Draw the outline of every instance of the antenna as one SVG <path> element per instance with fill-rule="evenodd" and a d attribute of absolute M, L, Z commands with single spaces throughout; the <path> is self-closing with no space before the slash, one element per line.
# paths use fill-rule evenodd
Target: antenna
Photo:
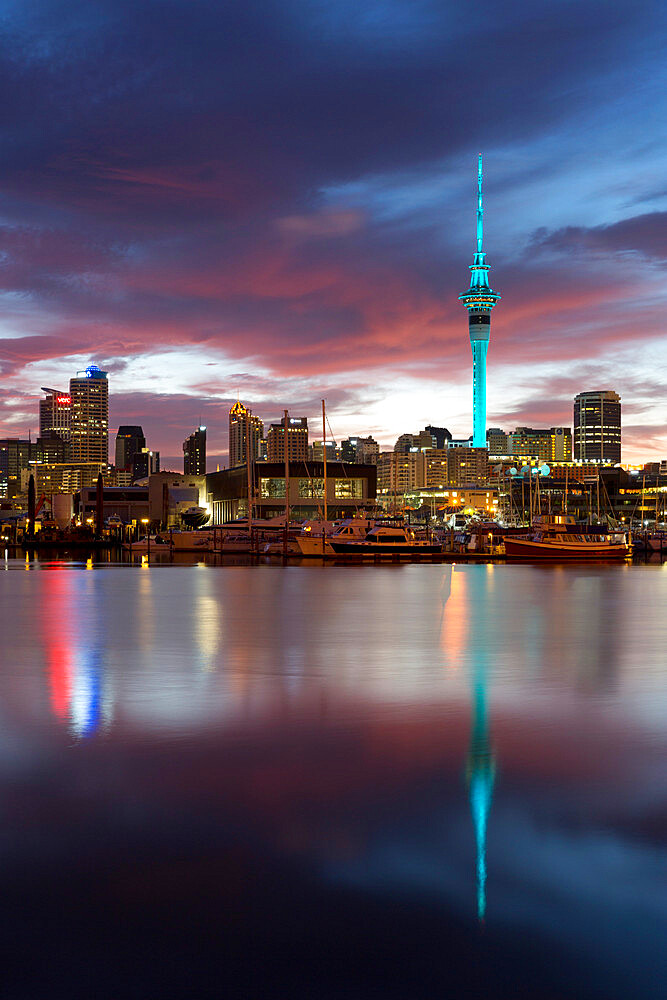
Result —
<path fill-rule="evenodd" d="M 482 254 L 483 228 L 483 207 L 482 184 L 483 177 L 482 158 L 482 154 L 480 151 L 478 161 L 478 197 L 477 220 L 477 252 Z"/>

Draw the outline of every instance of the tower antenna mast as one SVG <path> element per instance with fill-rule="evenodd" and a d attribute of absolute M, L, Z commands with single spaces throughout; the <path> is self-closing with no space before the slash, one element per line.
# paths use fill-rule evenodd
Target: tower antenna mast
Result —
<path fill-rule="evenodd" d="M 477 220 L 477 253 L 482 253 L 483 235 L 483 198 L 482 187 L 483 177 L 482 154 L 480 151 L 478 159 L 478 197 Z"/>

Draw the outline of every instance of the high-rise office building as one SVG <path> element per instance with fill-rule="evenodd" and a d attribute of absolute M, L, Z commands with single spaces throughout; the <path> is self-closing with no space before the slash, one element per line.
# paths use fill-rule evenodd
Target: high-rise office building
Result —
<path fill-rule="evenodd" d="M 132 463 L 132 482 L 142 479 L 160 472 L 160 452 L 151 450 L 145 447 L 133 456 Z"/>
<path fill-rule="evenodd" d="M 571 461 L 572 457 L 572 437 L 570 428 L 564 427 L 539 428 L 517 427 L 514 431 L 507 434 L 507 454 L 515 455 L 534 456 L 546 462 Z"/>
<path fill-rule="evenodd" d="M 12 438 L 0 439 L 0 497 L 11 498 L 22 492 L 22 475 L 36 459 L 36 443 L 26 439 Z"/>
<path fill-rule="evenodd" d="M 446 442 L 452 439 L 452 436 L 448 429 L 443 427 L 438 427 L 431 425 L 427 425 L 424 430 L 431 435 L 433 440 L 433 447 L 439 449 L 443 449 L 447 447 Z"/>
<path fill-rule="evenodd" d="M 262 420 L 257 416 L 253 415 L 251 410 L 237 400 L 229 411 L 229 467 L 233 468 L 246 464 L 246 417 L 249 428 L 249 433 L 251 444 L 250 455 L 252 460 L 262 459 L 262 442 L 264 435 L 264 426 Z"/>
<path fill-rule="evenodd" d="M 206 475 L 206 426 L 199 426 L 183 443 L 183 447 L 184 475 Z"/>
<path fill-rule="evenodd" d="M 491 311 L 501 296 L 491 289 L 488 282 L 489 267 L 485 261 L 486 254 L 482 250 L 483 236 L 482 165 L 482 157 L 480 153 L 478 163 L 477 251 L 474 256 L 474 263 L 470 266 L 471 274 L 471 283 L 469 289 L 459 297 L 468 311 L 469 332 L 473 361 L 473 448 L 486 448 L 486 358 L 490 335 Z"/>
<path fill-rule="evenodd" d="M 621 398 L 616 392 L 608 390 L 579 393 L 574 400 L 574 460 L 604 462 L 614 465 L 621 462 Z"/>
<path fill-rule="evenodd" d="M 433 437 L 429 430 L 425 429 L 417 434 L 405 433 L 398 438 L 394 446 L 394 451 L 401 453 L 408 453 L 415 450 L 420 451 L 434 447 L 433 441 Z"/>
<path fill-rule="evenodd" d="M 290 461 L 308 461 L 308 431 L 307 418 L 303 417 L 298 418 L 288 417 L 288 457 Z M 279 423 L 271 424 L 267 438 L 268 462 L 285 461 L 284 442 L 284 417 Z"/>
<path fill-rule="evenodd" d="M 71 459 L 73 463 L 88 462 L 108 462 L 108 419 L 109 415 L 107 374 L 95 365 L 90 365 L 83 371 L 78 371 L 76 377 L 70 380 L 71 414 L 70 430 L 71 438 Z"/>
<path fill-rule="evenodd" d="M 69 444 L 70 438 L 71 408 L 71 397 L 69 393 L 64 391 L 50 388 L 42 387 L 45 397 L 39 403 L 40 429 L 40 437 L 52 437 L 54 434 Z"/>
<path fill-rule="evenodd" d="M 506 432 L 499 428 L 489 428 L 487 431 L 487 447 L 490 455 L 503 455 L 508 454 L 508 436 Z"/>
<path fill-rule="evenodd" d="M 324 457 L 324 446 L 322 440 L 316 440 L 308 447 L 309 461 L 323 461 Z M 326 457 L 328 462 L 332 462 L 338 460 L 338 450 L 336 440 L 326 440 Z"/>
<path fill-rule="evenodd" d="M 141 425 L 119 425 L 115 442 L 115 465 L 117 469 L 127 471 L 131 470 L 134 456 L 142 452 L 146 447 L 146 440 Z"/>

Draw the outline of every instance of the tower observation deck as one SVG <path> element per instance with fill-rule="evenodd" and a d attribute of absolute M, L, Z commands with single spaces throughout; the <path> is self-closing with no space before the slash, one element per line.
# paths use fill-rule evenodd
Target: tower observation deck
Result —
<path fill-rule="evenodd" d="M 469 289 L 459 296 L 468 311 L 469 332 L 473 361 L 473 447 L 486 447 L 486 358 L 490 334 L 491 311 L 501 296 L 490 288 L 488 280 L 489 267 L 485 262 L 486 255 L 483 251 L 483 237 L 482 156 L 480 152 L 478 162 L 477 251 L 474 256 L 474 263 L 470 265 L 471 280 Z"/>

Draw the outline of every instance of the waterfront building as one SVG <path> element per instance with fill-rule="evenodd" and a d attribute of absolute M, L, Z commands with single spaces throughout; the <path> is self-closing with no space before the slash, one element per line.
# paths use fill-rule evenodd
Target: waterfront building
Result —
<path fill-rule="evenodd" d="M 574 399 L 574 458 L 586 461 L 597 461 L 615 464 L 621 461 L 621 398 L 616 392 L 608 390 L 579 393 Z"/>
<path fill-rule="evenodd" d="M 489 454 L 494 455 L 504 455 L 509 454 L 508 447 L 508 436 L 506 432 L 499 428 L 491 428 L 487 430 L 487 446 Z"/>
<path fill-rule="evenodd" d="M 131 471 L 134 457 L 146 448 L 146 440 L 141 425 L 121 425 L 118 429 L 115 442 L 115 465 L 118 470 Z"/>
<path fill-rule="evenodd" d="M 288 417 L 288 457 L 290 461 L 308 461 L 308 430 L 307 417 Z M 267 453 L 269 462 L 275 462 L 284 461 L 285 457 L 284 444 L 284 416 L 279 423 L 271 424 L 267 437 Z"/>
<path fill-rule="evenodd" d="M 363 437 L 358 436 L 346 438 L 341 444 L 341 459 L 346 462 L 362 464 L 377 464 L 377 458 L 380 452 L 379 445 L 372 436 Z"/>
<path fill-rule="evenodd" d="M 76 377 L 70 380 L 71 414 L 70 426 L 71 444 L 71 461 L 75 464 L 94 462 L 108 463 L 108 420 L 109 414 L 107 374 L 95 365 L 90 365 L 83 371 L 78 371 Z"/>
<path fill-rule="evenodd" d="M 443 427 L 436 427 L 432 425 L 427 425 L 424 430 L 431 435 L 434 448 L 441 449 L 446 448 L 446 442 L 452 439 L 452 435 L 448 429 Z"/>
<path fill-rule="evenodd" d="M 189 475 L 206 475 L 206 426 L 200 426 L 183 442 L 184 468 L 184 474 Z"/>
<path fill-rule="evenodd" d="M 356 453 L 358 438 L 356 437 L 349 437 L 341 442 L 341 446 L 340 453 L 342 461 L 350 463 L 356 463 Z"/>
<path fill-rule="evenodd" d="M 22 472 L 28 470 L 31 463 L 36 460 L 37 448 L 36 444 L 28 439 L 12 438 L 0 439 L 0 497 L 7 498 L 12 498 L 23 492 L 22 483 Z"/>
<path fill-rule="evenodd" d="M 144 486 L 115 487 L 109 486 L 105 483 L 103 489 L 104 519 L 114 516 L 119 518 L 125 524 L 131 524 L 140 525 L 142 520 L 149 516 L 148 487 Z M 82 524 L 96 517 L 96 504 L 97 492 L 96 487 L 85 487 L 75 493 L 73 506 L 75 514 Z"/>
<path fill-rule="evenodd" d="M 39 463 L 34 466 L 36 490 L 38 495 L 44 492 L 47 496 L 53 494 L 73 494 L 86 487 L 94 487 L 101 472 L 105 476 L 109 465 L 105 462 L 72 463 L 46 463 Z"/>
<path fill-rule="evenodd" d="M 392 452 L 382 452 L 378 455 L 377 468 L 377 490 L 378 496 L 390 496 L 395 497 L 403 494 L 410 490 L 426 487 L 426 453 L 421 451 L 406 452 L 394 451 Z"/>
<path fill-rule="evenodd" d="M 355 462 L 359 464 L 371 464 L 376 465 L 380 451 L 378 442 L 371 436 L 357 438 Z"/>
<path fill-rule="evenodd" d="M 572 436 L 570 428 L 564 427 L 553 427 L 546 429 L 539 429 L 524 427 L 518 427 L 507 435 L 507 455 L 533 455 L 541 459 L 545 462 L 572 461 Z"/>
<path fill-rule="evenodd" d="M 474 256 L 474 263 L 470 266 L 471 280 L 469 289 L 459 297 L 468 312 L 469 335 L 471 344 L 473 363 L 473 448 L 486 448 L 486 359 L 490 335 L 491 311 L 501 296 L 491 289 L 488 282 L 489 267 L 486 263 L 486 255 L 482 248 L 483 242 L 482 157 L 480 152 L 478 163 L 477 247 L 477 251 Z"/>
<path fill-rule="evenodd" d="M 456 489 L 448 487 L 433 486 L 417 490 L 407 491 L 403 498 L 405 504 L 411 508 L 430 507 L 430 516 L 434 517 L 445 512 L 449 508 L 472 509 L 483 513 L 490 518 L 497 516 L 499 503 L 499 490 L 494 487 L 468 487 Z"/>
<path fill-rule="evenodd" d="M 145 447 L 133 456 L 132 463 L 132 482 L 136 482 L 149 476 L 160 472 L 160 452 L 151 450 Z"/>
<path fill-rule="evenodd" d="M 434 448 L 424 452 L 425 464 L 425 484 L 427 488 L 438 487 L 444 488 L 449 486 L 449 457 L 450 451 L 446 448 Z"/>
<path fill-rule="evenodd" d="M 373 509 L 376 501 L 376 469 L 374 465 L 356 465 L 335 461 L 327 464 L 327 512 L 330 519 L 351 516 Z M 301 460 L 289 462 L 289 496 L 290 518 L 297 521 L 312 518 L 322 514 L 324 498 L 324 466 L 322 462 Z M 246 470 L 242 467 L 207 474 L 206 479 L 207 504 L 212 511 L 213 523 L 219 524 L 247 515 L 248 482 Z M 262 519 L 282 516 L 285 512 L 285 462 L 256 462 L 252 468 L 253 517 Z"/>
<path fill-rule="evenodd" d="M 64 440 L 54 432 L 47 432 L 44 436 L 40 436 L 37 440 L 36 445 L 36 462 L 41 463 L 66 463 L 70 458 L 70 446 L 69 442 Z"/>
<path fill-rule="evenodd" d="M 397 440 L 394 446 L 394 451 L 400 453 L 407 453 L 417 450 L 422 450 L 435 447 L 433 437 L 427 428 L 417 434 L 406 433 L 401 435 Z"/>
<path fill-rule="evenodd" d="M 258 416 L 253 415 L 251 410 L 237 400 L 229 411 L 229 467 L 232 468 L 246 464 L 246 417 L 248 421 L 251 444 L 250 455 L 252 461 L 262 458 L 262 443 L 264 439 L 264 424 Z"/>
<path fill-rule="evenodd" d="M 477 485 L 487 485 L 489 473 L 488 453 L 485 446 L 478 448 L 474 447 L 464 448 L 451 448 L 447 449 L 448 479 L 450 487 L 457 487 Z"/>
<path fill-rule="evenodd" d="M 49 437 L 56 435 L 66 443 L 70 443 L 71 403 L 71 397 L 69 393 L 62 390 L 43 387 L 41 391 L 45 393 L 45 398 L 39 401 L 40 437 Z"/>
<path fill-rule="evenodd" d="M 325 446 L 321 440 L 313 442 L 308 448 L 308 453 L 309 461 L 323 461 L 324 456 L 324 446 L 326 448 L 326 453 L 327 461 L 336 461 L 339 457 L 336 441 L 327 441 Z"/>
<path fill-rule="evenodd" d="M 182 527 L 181 516 L 190 508 L 198 506 L 206 507 L 206 476 L 157 471 L 148 478 L 149 508 L 149 516 L 151 524 L 159 524 L 163 529 Z"/>

